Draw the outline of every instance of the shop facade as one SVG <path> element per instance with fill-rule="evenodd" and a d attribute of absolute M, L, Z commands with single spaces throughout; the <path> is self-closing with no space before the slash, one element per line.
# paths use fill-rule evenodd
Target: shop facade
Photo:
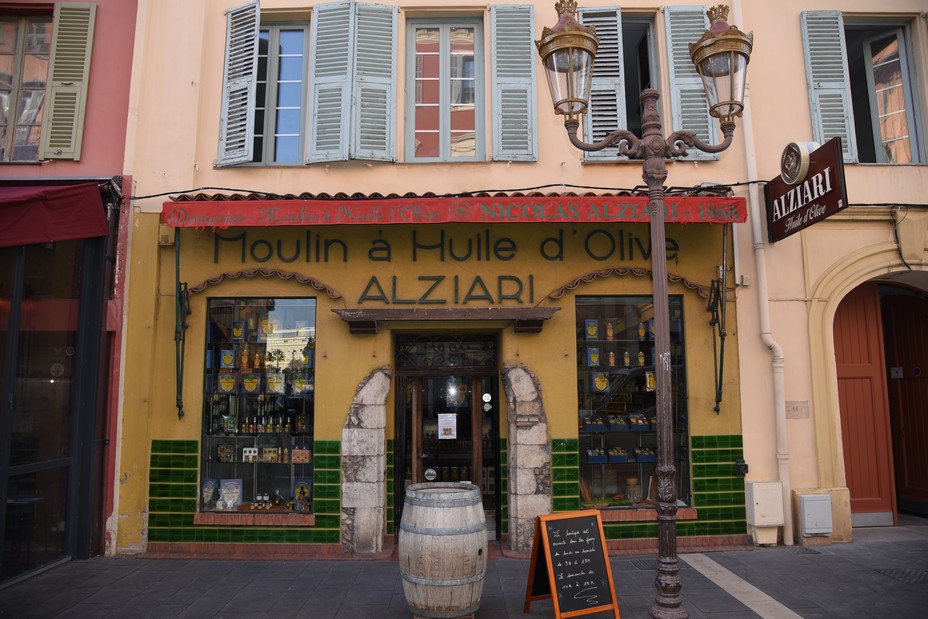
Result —
<path fill-rule="evenodd" d="M 0 448 L 0 582 L 9 583 L 70 559 L 85 559 L 107 552 L 106 524 L 114 512 L 114 489 L 125 264 L 129 231 L 123 198 L 132 185 L 123 168 L 136 2 L 53 3 L 26 1 L 5 4 L 0 11 L 3 65 L 3 127 L 0 133 Z"/>

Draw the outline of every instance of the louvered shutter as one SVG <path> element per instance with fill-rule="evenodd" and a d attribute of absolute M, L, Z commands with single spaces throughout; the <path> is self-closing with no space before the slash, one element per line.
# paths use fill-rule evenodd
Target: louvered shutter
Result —
<path fill-rule="evenodd" d="M 712 144 L 718 143 L 717 122 L 709 114 L 709 107 L 702 82 L 689 53 L 689 44 L 697 41 L 708 27 L 708 22 L 705 7 L 693 6 L 665 7 L 665 21 L 667 33 L 669 70 L 671 89 L 672 123 L 672 131 L 684 130 L 692 132 L 705 142 Z M 685 160 L 718 160 L 718 154 L 708 154 L 694 148 L 689 150 Z"/>
<path fill-rule="evenodd" d="M 843 157 L 846 162 L 856 162 L 858 158 L 850 91 L 843 21 L 842 13 L 835 11 L 805 11 L 800 13 L 813 126 L 813 139 L 821 145 L 836 136 L 842 139 Z"/>
<path fill-rule="evenodd" d="M 42 141 L 41 158 L 80 160 L 83 125 L 88 85 L 96 8 L 95 4 L 62 2 L 55 6 L 53 33 L 47 93 L 42 130 Z"/>
<path fill-rule="evenodd" d="M 253 161 L 255 100 L 260 3 L 256 1 L 227 11 L 227 33 L 219 135 L 219 149 L 216 165 L 220 167 Z"/>
<path fill-rule="evenodd" d="M 621 11 L 618 6 L 592 9 L 581 9 L 579 14 L 582 24 L 595 27 L 597 35 L 600 39 L 593 70 L 589 111 L 584 116 L 584 139 L 588 142 L 599 142 L 609 133 L 617 129 L 624 129 L 627 125 L 624 84 Z M 617 148 L 608 148 L 601 151 L 583 153 L 586 160 L 613 160 L 617 158 Z"/>
<path fill-rule="evenodd" d="M 536 53 L 533 41 L 534 25 L 532 5 L 492 5 L 491 9 L 492 51 L 492 93 L 494 126 L 493 133 L 493 159 L 507 161 L 537 161 L 535 63 Z"/>
<path fill-rule="evenodd" d="M 352 82 L 352 52 L 354 48 L 353 2 L 338 2 L 318 5 L 314 9 L 312 24 L 311 82 L 311 113 L 309 162 L 320 162 L 348 159 L 348 146 L 350 102 L 350 89 Z"/>
<path fill-rule="evenodd" d="M 354 83 L 352 123 L 350 127 L 352 148 L 349 156 L 353 158 L 390 161 L 394 160 L 394 127 L 396 55 L 396 7 L 359 2 L 356 6 L 356 37 L 357 45 L 354 69 Z"/>

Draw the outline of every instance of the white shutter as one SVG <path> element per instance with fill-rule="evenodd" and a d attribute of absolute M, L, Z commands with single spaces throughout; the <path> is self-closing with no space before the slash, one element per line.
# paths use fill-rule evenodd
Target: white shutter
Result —
<path fill-rule="evenodd" d="M 579 13 L 582 24 L 595 27 L 597 35 L 600 39 L 593 70 L 589 111 L 584 116 L 584 140 L 591 143 L 601 141 L 610 132 L 627 127 L 625 98 L 621 11 L 620 6 L 591 9 L 581 9 Z M 613 160 L 617 158 L 617 148 L 608 148 L 595 152 L 584 152 L 584 158 L 588 160 Z"/>
<path fill-rule="evenodd" d="M 671 91 L 672 121 L 671 131 L 683 130 L 693 132 L 703 141 L 710 144 L 718 144 L 717 122 L 709 114 L 709 107 L 702 82 L 689 53 L 689 44 L 697 41 L 709 26 L 705 7 L 695 6 L 665 6 L 665 21 L 667 33 L 669 72 Z M 710 154 L 691 148 L 684 160 L 718 160 L 718 154 Z"/>
<path fill-rule="evenodd" d="M 836 11 L 802 11 L 801 17 L 806 69 L 812 115 L 813 139 L 821 145 L 836 136 L 842 139 L 843 157 L 846 162 L 856 162 L 858 158 L 850 91 L 843 21 L 842 13 Z"/>
<path fill-rule="evenodd" d="M 492 93 L 494 126 L 493 131 L 493 159 L 507 161 L 537 161 L 535 62 L 536 53 L 533 41 L 534 30 L 533 5 L 494 5 L 489 8 L 491 12 L 492 50 Z"/>
<path fill-rule="evenodd" d="M 350 97 L 350 86 L 352 82 L 352 68 L 351 53 L 354 48 L 354 30 L 352 26 L 353 3 L 348 1 L 316 5 L 312 21 L 311 84 L 311 117 L 308 161 L 313 162 L 344 160 L 348 159 L 348 140 Z"/>
<path fill-rule="evenodd" d="M 357 45 L 354 69 L 354 82 L 352 122 L 350 127 L 351 137 L 350 158 L 394 161 L 394 126 L 396 59 L 396 7 L 359 2 L 356 6 L 356 37 Z"/>
<path fill-rule="evenodd" d="M 227 33 L 220 122 L 219 149 L 216 165 L 223 166 L 252 161 L 253 157 L 255 100 L 260 3 L 256 1 L 227 11 Z"/>
<path fill-rule="evenodd" d="M 63 2 L 55 6 L 52 46 L 49 68 L 48 91 L 42 129 L 42 158 L 80 160 L 82 133 L 88 86 L 96 8 L 95 4 Z"/>

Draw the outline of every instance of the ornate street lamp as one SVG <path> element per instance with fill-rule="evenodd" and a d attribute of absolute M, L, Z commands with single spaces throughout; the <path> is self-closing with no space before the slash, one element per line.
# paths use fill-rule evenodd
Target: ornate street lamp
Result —
<path fill-rule="evenodd" d="M 685 156 L 691 146 L 708 153 L 720 153 L 731 145 L 735 127 L 734 116 L 741 116 L 747 67 L 754 37 L 726 24 L 728 7 L 721 5 L 709 9 L 710 27 L 696 43 L 690 45 L 690 53 L 703 82 L 711 115 L 719 119 L 724 141 L 717 145 L 706 144 L 691 132 L 679 131 L 663 137 L 658 106 L 659 93 L 652 88 L 640 92 L 642 111 L 642 138 L 625 129 L 617 129 L 595 144 L 585 143 L 578 138 L 579 118 L 587 110 L 593 64 L 598 41 L 593 27 L 585 27 L 576 20 L 577 0 L 558 0 L 555 6 L 560 19 L 554 28 L 544 28 L 541 40 L 536 42 L 547 75 L 555 112 L 565 116 L 565 127 L 572 145 L 584 151 L 598 151 L 610 146 L 618 147 L 618 155 L 643 160 L 643 178 L 648 187 L 652 270 L 655 319 L 655 365 L 657 421 L 657 480 L 658 552 L 655 602 L 649 612 L 655 618 L 688 618 L 680 597 L 681 584 L 676 546 L 677 497 L 673 447 L 673 423 L 670 384 L 671 369 L 664 213 L 664 185 L 667 175 L 665 159 Z"/>

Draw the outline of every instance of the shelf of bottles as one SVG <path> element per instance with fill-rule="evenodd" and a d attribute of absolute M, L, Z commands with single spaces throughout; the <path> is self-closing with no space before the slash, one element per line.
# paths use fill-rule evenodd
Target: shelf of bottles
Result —
<path fill-rule="evenodd" d="M 314 407 L 315 300 L 306 298 L 222 298 L 209 300 L 206 355 L 200 510 L 205 511 L 283 511 L 308 513 L 312 511 L 312 455 Z"/>
<path fill-rule="evenodd" d="M 657 459 L 655 391 L 653 302 L 650 296 L 577 297 L 578 420 L 581 473 L 581 501 L 584 506 L 607 507 L 632 507 L 653 502 L 656 492 L 653 481 Z M 682 297 L 670 296 L 671 356 L 671 395 L 673 408 L 675 457 L 684 461 L 688 459 Z M 688 464 L 677 468 L 678 495 L 684 499 L 689 493 Z"/>

